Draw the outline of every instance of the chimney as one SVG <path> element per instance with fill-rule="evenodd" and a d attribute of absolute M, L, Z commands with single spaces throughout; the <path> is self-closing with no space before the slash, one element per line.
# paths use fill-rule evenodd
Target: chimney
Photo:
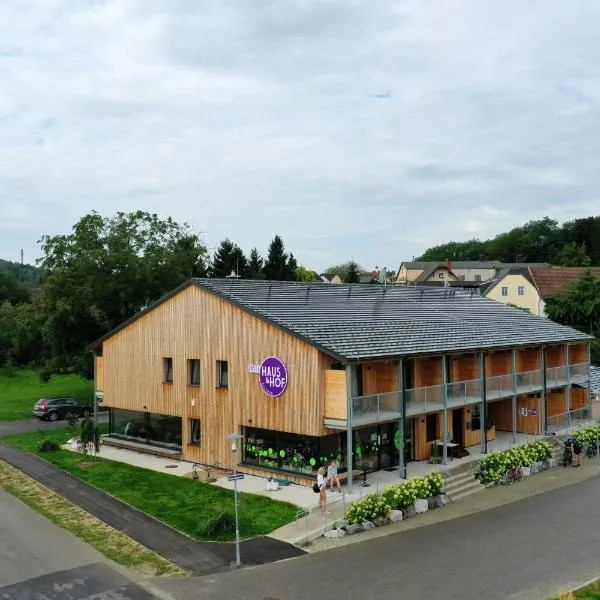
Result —
<path fill-rule="evenodd" d="M 452 262 L 448 257 L 446 260 L 446 265 L 449 270 L 452 270 Z"/>

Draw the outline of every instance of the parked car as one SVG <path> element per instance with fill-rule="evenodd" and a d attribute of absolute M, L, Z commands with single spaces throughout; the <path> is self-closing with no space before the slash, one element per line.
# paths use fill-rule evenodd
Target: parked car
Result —
<path fill-rule="evenodd" d="M 32 414 L 42 420 L 54 421 L 65 418 L 69 414 L 73 414 L 79 417 L 88 417 L 93 411 L 93 405 L 84 403 L 72 398 L 61 397 L 55 398 L 40 399 L 34 406 Z"/>

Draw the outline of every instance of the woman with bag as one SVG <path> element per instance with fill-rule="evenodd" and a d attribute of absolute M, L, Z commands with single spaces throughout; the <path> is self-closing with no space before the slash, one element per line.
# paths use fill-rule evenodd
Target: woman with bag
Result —
<path fill-rule="evenodd" d="M 326 472 L 324 468 L 320 467 L 317 473 L 317 481 L 313 489 L 318 489 L 319 495 L 319 504 L 320 510 L 322 515 L 330 514 L 326 509 L 326 480 L 325 476 Z"/>

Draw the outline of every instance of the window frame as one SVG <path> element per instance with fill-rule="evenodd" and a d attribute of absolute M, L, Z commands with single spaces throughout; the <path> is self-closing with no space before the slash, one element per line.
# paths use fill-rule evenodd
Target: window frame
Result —
<path fill-rule="evenodd" d="M 523 286 L 518 286 L 517 292 L 518 294 L 518 296 L 524 296 L 525 294 L 525 287 Z"/>
<path fill-rule="evenodd" d="M 502 297 L 508 297 L 508 286 L 502 286 L 501 289 L 501 293 Z"/>
<path fill-rule="evenodd" d="M 202 378 L 201 375 L 201 363 L 200 359 L 187 359 L 187 387 L 201 387 Z M 194 367 L 197 363 L 197 382 L 194 381 Z"/>
<path fill-rule="evenodd" d="M 174 378 L 174 374 L 173 357 L 163 357 L 163 383 L 168 384 L 173 384 Z M 170 373 L 170 378 L 168 377 Z"/>
<path fill-rule="evenodd" d="M 217 360 L 217 383 L 216 387 L 220 389 L 229 389 L 229 377 L 228 360 Z M 224 372 L 226 375 L 224 382 L 223 376 Z M 223 370 L 223 365 L 225 367 Z"/>
<path fill-rule="evenodd" d="M 190 436 L 188 444 L 192 446 L 200 447 L 202 438 L 201 419 L 197 418 L 188 418 L 189 426 L 189 432 Z"/>
<path fill-rule="evenodd" d="M 444 279 L 444 271 L 440 271 L 438 274 L 438 278 L 440 279 Z"/>

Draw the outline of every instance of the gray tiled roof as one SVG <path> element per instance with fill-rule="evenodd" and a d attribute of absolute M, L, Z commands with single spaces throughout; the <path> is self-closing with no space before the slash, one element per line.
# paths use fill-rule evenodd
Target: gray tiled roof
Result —
<path fill-rule="evenodd" d="M 592 395 L 600 394 L 600 367 L 596 366 L 591 366 L 590 386 Z"/>
<path fill-rule="evenodd" d="M 431 287 L 356 285 L 343 284 L 334 286 L 324 284 L 222 279 L 195 279 L 193 283 L 226 299 L 303 339 L 333 356 L 343 360 L 382 358 L 529 345 L 590 340 L 590 336 L 573 329 L 463 290 Z"/>

